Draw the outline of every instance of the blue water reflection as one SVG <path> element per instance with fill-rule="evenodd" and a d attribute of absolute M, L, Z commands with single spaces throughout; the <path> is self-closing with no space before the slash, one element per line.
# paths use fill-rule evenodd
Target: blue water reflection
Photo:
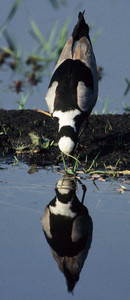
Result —
<path fill-rule="evenodd" d="M 43 234 L 41 219 L 44 213 L 52 207 L 53 212 L 55 212 L 55 184 L 56 186 L 56 197 L 59 197 L 60 183 L 62 179 L 60 174 L 52 172 L 51 170 L 39 168 L 35 166 L 37 172 L 34 173 L 30 172 L 30 167 L 19 161 L 18 165 L 11 164 L 11 158 L 7 161 L 2 159 L 0 162 L 0 299 L 5 300 L 13 299 L 14 300 L 34 300 L 59 299 L 66 300 L 74 298 L 72 294 L 68 293 L 63 272 L 59 272 L 58 263 L 63 270 L 63 260 L 65 267 L 73 260 L 69 256 L 64 261 L 63 256 L 60 262 L 58 250 L 52 240 L 50 247 Z M 129 190 L 121 194 L 113 189 L 120 187 L 121 180 L 109 180 L 105 182 L 96 181 L 97 189 L 90 179 L 81 181 L 85 184 L 83 185 L 77 182 L 77 189 L 72 190 L 74 201 L 74 213 L 77 215 L 71 219 L 71 228 L 75 224 L 79 225 L 77 237 L 80 242 L 80 233 L 84 232 L 88 232 L 89 240 L 83 235 L 84 246 L 79 246 L 80 252 L 75 255 L 77 261 L 81 258 L 81 264 L 79 268 L 80 274 L 80 278 L 73 290 L 75 300 L 105 300 L 123 300 L 121 299 L 129 300 L 130 290 L 129 280 L 130 270 L 130 262 L 129 258 L 130 248 L 130 241 L 129 237 L 130 227 L 130 211 Z M 88 188 L 84 200 L 81 198 L 85 191 L 84 185 Z M 46 227 L 46 235 L 55 233 Z M 74 244 L 70 237 L 69 225 L 68 227 L 69 243 Z M 92 240 L 91 244 L 91 236 L 92 222 L 94 227 Z M 56 227 L 56 213 L 50 225 L 55 222 Z M 128 188 L 130 187 L 124 181 L 122 184 Z M 52 254 L 52 250 L 55 255 L 56 261 Z M 60 256 L 63 249 L 64 248 L 60 248 Z M 83 222 L 78 222 L 75 220 L 82 220 Z M 85 227 L 88 231 L 84 231 L 84 223 Z M 91 247 L 87 255 L 90 243 Z M 64 240 L 61 233 L 61 240 Z M 53 199 L 53 203 L 51 205 L 51 199 Z M 62 233 L 65 228 L 61 228 Z M 55 240 L 58 237 L 54 235 Z"/>
<path fill-rule="evenodd" d="M 76 182 L 72 178 L 68 176 L 63 176 L 57 183 L 55 191 L 56 195 L 53 199 L 46 207 L 42 218 L 41 219 L 42 226 L 45 236 L 50 247 L 54 258 L 59 268 L 64 275 L 65 276 L 69 292 L 72 292 L 76 284 L 79 279 L 79 276 L 91 245 L 92 237 L 93 226 L 91 217 L 89 216 L 88 209 L 83 205 L 85 193 L 85 185 L 82 185 L 83 189 L 83 194 L 81 203 L 76 195 Z"/>
<path fill-rule="evenodd" d="M 126 0 L 124 6 L 124 1 L 120 0 L 108 1 L 101 0 L 97 1 L 92 0 L 84 1 L 66 1 L 67 4 L 56 10 L 51 6 L 50 1 L 40 0 L 35 1 L 32 0 L 22 1 L 20 6 L 8 29 L 20 52 L 22 48 L 23 57 L 26 57 L 34 52 L 36 45 L 28 31 L 31 29 L 30 20 L 34 21 L 45 38 L 46 40 L 48 38 L 55 23 L 58 21 L 58 30 L 60 30 L 68 17 L 71 17 L 71 21 L 68 35 L 69 37 L 77 20 L 78 12 L 85 10 L 85 19 L 90 24 L 94 24 L 94 26 L 90 33 L 91 38 L 94 37 L 98 30 L 102 28 L 103 30 L 101 35 L 94 44 L 94 50 L 97 60 L 98 66 L 102 66 L 104 69 L 104 74 L 102 82 L 100 84 L 99 94 L 100 100 L 98 101 L 95 109 L 101 114 L 105 100 L 108 96 L 108 105 L 106 113 L 113 112 L 123 113 L 123 102 L 125 102 L 128 107 L 129 103 L 129 94 L 124 97 L 123 94 L 126 88 L 125 78 L 129 78 L 129 68 L 130 54 L 129 23 L 130 1 Z M 7 75 L 7 67 L 5 66 L 3 71 L 0 74 L 1 91 L 2 95 L 0 99 L 0 107 L 7 109 L 18 109 L 18 105 L 15 101 L 21 99 L 13 92 L 3 92 L 7 88 L 8 84 L 12 84 L 13 79 L 21 79 L 21 73 L 17 78 L 13 73 Z M 43 82 L 35 89 L 35 93 L 30 95 L 25 105 L 25 108 L 34 108 L 47 109 L 44 99 L 46 94 L 49 82 L 49 78 L 47 72 L 43 75 Z M 1 1 L 0 18 L 0 25 L 2 26 L 8 15 L 15 0 L 7 0 L 5 1 Z M 1 46 L 7 47 L 6 41 L 3 36 L 1 38 Z M 53 71 L 54 66 L 53 65 L 50 71 Z M 8 83 L 8 77 L 10 78 Z"/>

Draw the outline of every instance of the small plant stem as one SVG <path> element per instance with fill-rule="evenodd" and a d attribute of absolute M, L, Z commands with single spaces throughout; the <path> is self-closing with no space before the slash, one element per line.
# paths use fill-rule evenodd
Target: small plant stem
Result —
<path fill-rule="evenodd" d="M 38 109 L 37 112 L 44 114 L 50 117 L 51 117 L 51 114 L 45 111 L 41 111 L 43 110 Z"/>
<path fill-rule="evenodd" d="M 100 151 L 96 156 L 92 162 L 90 166 L 85 172 L 85 174 L 88 173 L 89 173 L 89 172 L 92 168 L 94 164 L 100 153 Z"/>

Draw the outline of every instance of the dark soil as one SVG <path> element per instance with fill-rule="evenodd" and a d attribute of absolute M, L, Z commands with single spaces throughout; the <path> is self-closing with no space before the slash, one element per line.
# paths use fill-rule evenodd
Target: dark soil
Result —
<path fill-rule="evenodd" d="M 59 149 L 55 144 L 51 145 L 52 141 L 57 142 L 57 135 L 58 127 L 57 120 L 36 111 L 30 110 L 18 110 L 20 111 L 12 110 L 9 111 L 5 110 L 0 110 L 0 150 L 1 156 L 5 156 L 9 154 L 16 155 L 16 154 L 30 164 L 42 166 L 49 165 L 58 164 L 62 161 Z M 118 163 L 118 169 L 124 170 L 125 169 L 130 169 L 130 161 L 129 157 L 130 149 L 130 114 L 114 115 L 109 114 L 109 115 L 90 115 L 88 125 L 79 139 L 78 153 L 74 153 L 73 155 L 81 154 L 79 159 L 87 169 L 98 154 L 94 167 L 98 169 L 100 168 L 104 168 L 104 164 L 114 166 Z M 33 133 L 39 137 L 38 142 L 32 142 L 29 133 Z M 45 149 L 43 149 L 43 145 L 45 142 L 49 142 L 49 146 Z"/>

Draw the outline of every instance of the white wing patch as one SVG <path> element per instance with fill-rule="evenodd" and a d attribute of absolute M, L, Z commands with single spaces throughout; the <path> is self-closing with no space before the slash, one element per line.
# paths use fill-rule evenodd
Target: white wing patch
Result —
<path fill-rule="evenodd" d="M 42 216 L 41 221 L 43 229 L 48 237 L 48 238 L 52 238 L 51 232 L 50 229 L 50 212 L 47 206 L 45 209 L 45 211 L 43 217 Z"/>
<path fill-rule="evenodd" d="M 54 102 L 56 93 L 56 89 L 58 85 L 58 82 L 56 81 L 54 81 L 49 89 L 48 89 L 45 99 L 47 103 L 48 107 L 50 113 L 52 114 L 54 110 Z"/>
<path fill-rule="evenodd" d="M 82 111 L 89 112 L 91 112 L 92 109 L 95 104 L 96 100 L 94 96 L 93 90 L 92 92 L 91 89 L 87 87 L 86 86 L 84 82 L 83 81 L 79 81 L 77 88 L 77 99 L 78 105 Z"/>

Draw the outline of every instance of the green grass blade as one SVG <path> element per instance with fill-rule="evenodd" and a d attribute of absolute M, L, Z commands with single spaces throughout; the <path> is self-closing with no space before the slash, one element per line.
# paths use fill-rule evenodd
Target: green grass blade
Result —
<path fill-rule="evenodd" d="M 102 110 L 102 114 L 105 114 L 106 110 L 108 106 L 108 95 L 105 100 L 104 105 Z"/>
<path fill-rule="evenodd" d="M 16 45 L 11 36 L 11 34 L 10 36 L 8 32 L 5 28 L 4 35 L 4 36 L 6 40 L 9 47 L 10 50 L 11 48 L 12 52 L 17 53 L 17 49 Z"/>
<path fill-rule="evenodd" d="M 90 171 L 95 163 L 97 159 L 100 154 L 100 151 L 93 160 L 90 166 L 85 172 L 85 174 L 90 172 Z"/>
<path fill-rule="evenodd" d="M 81 164 L 79 160 L 75 157 L 69 154 L 67 154 L 65 155 L 73 159 L 79 164 Z"/>
<path fill-rule="evenodd" d="M 70 16 L 66 21 L 62 29 L 61 30 L 59 35 L 57 39 L 55 44 L 56 50 L 56 56 L 60 56 L 59 55 L 65 44 L 67 39 L 67 35 L 70 22 L 71 18 L 70 20 Z"/>
<path fill-rule="evenodd" d="M 58 0 L 50 0 L 51 4 L 52 4 L 53 8 L 57 9 L 61 3 L 61 5 L 62 5 L 66 4 L 66 0 L 59 0 L 59 2 L 58 4 Z"/>
<path fill-rule="evenodd" d="M 42 34 L 38 28 L 35 22 L 32 20 L 31 23 L 32 28 L 35 35 L 37 39 L 42 45 L 45 51 L 50 55 L 52 55 L 52 54 L 49 43 L 45 40 Z"/>
<path fill-rule="evenodd" d="M 93 45 L 95 41 L 99 38 L 103 31 L 103 28 L 99 28 L 91 40 L 92 42 Z"/>
<path fill-rule="evenodd" d="M 57 26 L 58 28 L 58 23 L 57 21 L 54 25 L 54 27 L 53 27 L 49 38 L 48 43 L 50 46 L 51 47 L 53 43 L 54 37 L 56 36 Z"/>
<path fill-rule="evenodd" d="M 21 2 L 21 0 L 16 0 L 7 18 L 4 23 L 0 32 L 0 39 L 2 35 L 5 30 L 13 18 Z"/>

